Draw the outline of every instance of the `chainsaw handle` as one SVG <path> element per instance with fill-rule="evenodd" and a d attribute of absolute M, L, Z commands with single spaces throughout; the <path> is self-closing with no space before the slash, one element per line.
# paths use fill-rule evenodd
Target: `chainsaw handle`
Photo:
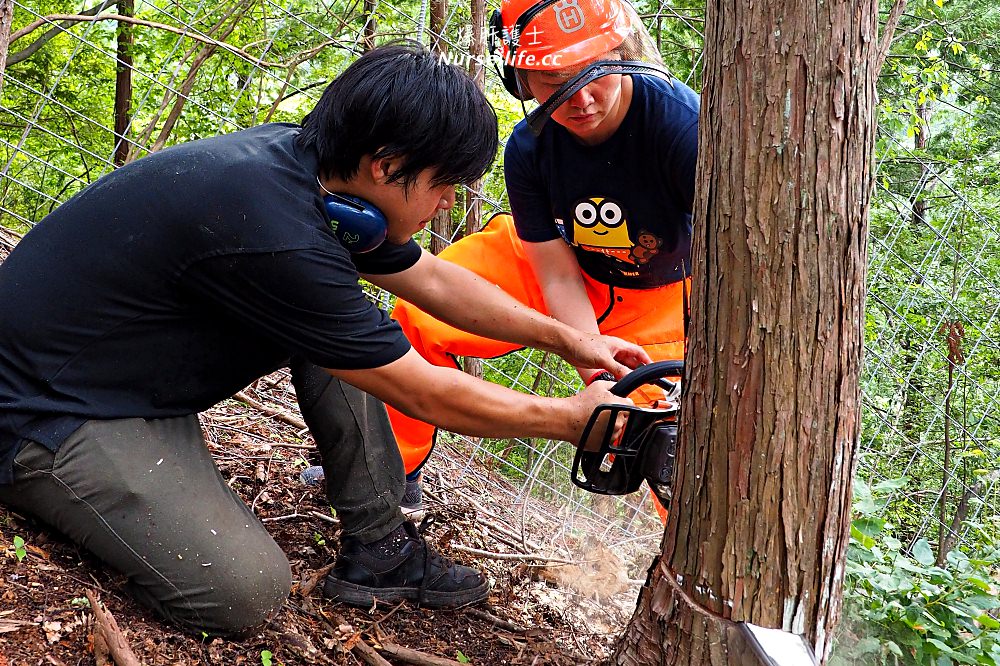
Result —
<path fill-rule="evenodd" d="M 625 397 L 643 385 L 655 382 L 656 380 L 671 376 L 678 377 L 683 375 L 684 365 L 683 360 L 667 360 L 651 363 L 637 368 L 621 379 L 610 389 L 611 394 L 621 397 Z"/>

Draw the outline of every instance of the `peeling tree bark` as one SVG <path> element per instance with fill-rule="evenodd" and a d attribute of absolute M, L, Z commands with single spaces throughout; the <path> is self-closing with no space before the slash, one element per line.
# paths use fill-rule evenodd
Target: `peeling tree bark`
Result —
<path fill-rule="evenodd" d="M 660 557 L 651 569 L 635 614 L 612 661 L 634 666 L 741 664 L 748 657 L 733 623 L 743 621 L 802 634 L 821 658 L 839 617 L 860 406 L 859 377 L 863 343 L 867 218 L 873 179 L 871 161 L 875 130 L 875 82 L 883 57 L 878 44 L 878 0 L 776 1 L 745 3 L 709 0 L 706 13 L 705 58 L 696 209 L 690 342 L 674 496 Z"/>
<path fill-rule="evenodd" d="M 448 9 L 448 5 L 447 0 L 430 0 L 430 17 L 431 49 L 437 53 L 448 54 L 448 44 L 445 37 L 446 21 Z"/>

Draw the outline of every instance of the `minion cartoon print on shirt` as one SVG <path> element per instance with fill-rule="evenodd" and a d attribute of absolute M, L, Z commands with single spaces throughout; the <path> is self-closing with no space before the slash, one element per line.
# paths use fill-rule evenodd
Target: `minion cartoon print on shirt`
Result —
<path fill-rule="evenodd" d="M 645 229 L 641 230 L 634 242 L 631 237 L 625 210 L 620 203 L 610 198 L 592 197 L 577 201 L 574 207 L 572 244 L 583 250 L 600 253 L 621 262 L 639 265 L 648 263 L 652 255 L 657 253 L 663 241 Z"/>

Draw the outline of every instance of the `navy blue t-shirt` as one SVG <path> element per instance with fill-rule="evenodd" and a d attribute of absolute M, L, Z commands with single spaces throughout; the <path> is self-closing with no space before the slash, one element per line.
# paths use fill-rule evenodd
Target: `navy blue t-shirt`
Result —
<path fill-rule="evenodd" d="M 422 252 L 414 241 L 399 247 L 387 243 L 372 253 L 352 256 L 330 232 L 316 180 L 317 156 L 297 146 L 298 125 L 273 124 L 165 149 L 108 174 L 56 209 L 23 238 L 0 269 L 0 483 L 10 483 L 13 458 L 22 439 L 32 439 L 53 450 L 87 419 L 158 418 L 191 414 L 209 408 L 296 355 L 333 370 L 380 367 L 402 357 L 411 347 L 397 324 L 364 297 L 358 273 L 395 273 L 414 265 Z"/>
<path fill-rule="evenodd" d="M 697 153 L 699 97 L 680 81 L 669 82 L 657 77 L 632 74 L 633 90 L 631 102 L 620 127 L 604 142 L 591 146 L 582 144 L 557 122 L 548 122 L 536 139 L 523 120 L 515 127 L 505 150 L 505 176 L 510 205 L 519 237 L 525 242 L 542 242 L 562 238 L 572 247 L 583 271 L 602 283 L 628 288 L 650 288 L 672 283 L 690 275 L 691 216 Z"/>

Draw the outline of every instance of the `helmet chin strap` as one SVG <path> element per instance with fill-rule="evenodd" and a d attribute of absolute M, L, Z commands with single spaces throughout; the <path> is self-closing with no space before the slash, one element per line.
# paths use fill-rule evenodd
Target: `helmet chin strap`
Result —
<path fill-rule="evenodd" d="M 650 74 L 664 79 L 673 87 L 672 77 L 668 70 L 661 66 L 640 61 L 620 60 L 603 60 L 592 63 L 571 78 L 543 103 L 527 114 L 527 123 L 532 132 L 536 136 L 540 135 L 542 129 L 555 110 L 588 84 L 599 78 L 614 74 Z"/>

